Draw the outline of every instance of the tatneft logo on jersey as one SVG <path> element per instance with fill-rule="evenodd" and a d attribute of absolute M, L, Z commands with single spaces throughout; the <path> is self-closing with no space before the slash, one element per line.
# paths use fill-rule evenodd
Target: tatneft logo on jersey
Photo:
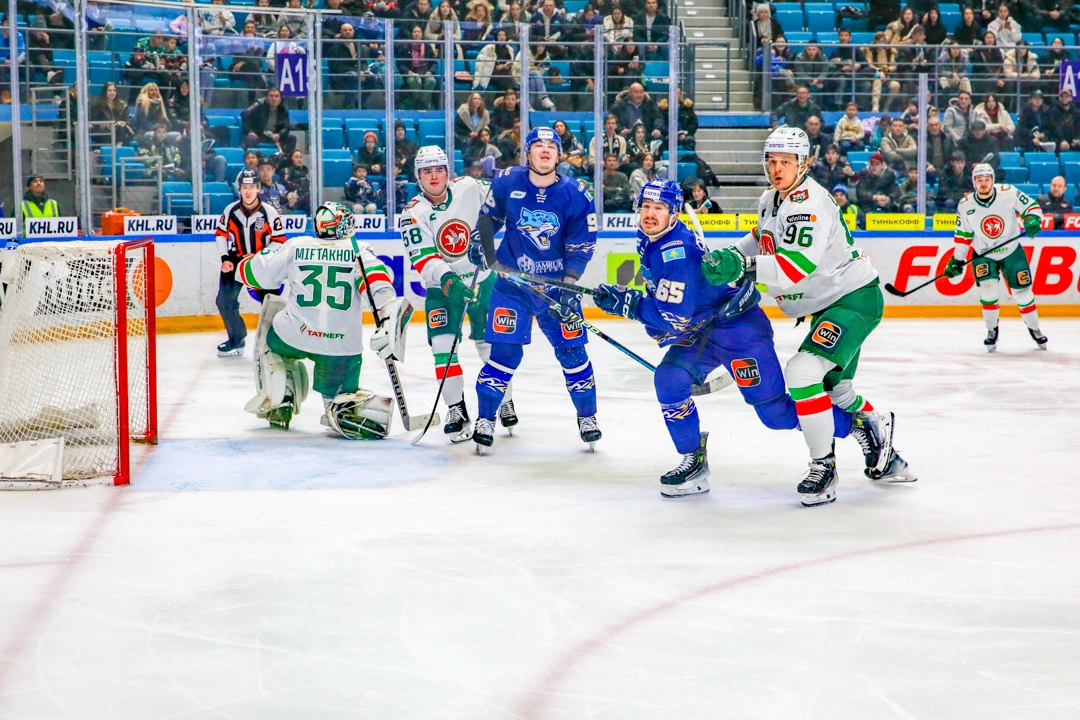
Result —
<path fill-rule="evenodd" d="M 531 240 L 538 248 L 545 250 L 550 248 L 550 238 L 560 231 L 559 217 L 554 213 L 543 210 L 535 210 L 527 208 L 521 208 L 519 219 L 516 227 Z"/>
<path fill-rule="evenodd" d="M 454 218 L 444 223 L 437 232 L 436 240 L 440 253 L 452 258 L 459 258 L 466 254 L 470 238 L 470 228 L 463 222 Z"/>
<path fill-rule="evenodd" d="M 981 225 L 982 232 L 990 239 L 996 239 L 1004 232 L 1005 224 L 1001 217 L 994 215 L 990 215 L 983 219 Z"/>
<path fill-rule="evenodd" d="M 812 341 L 820 345 L 825 348 L 833 348 L 839 340 L 843 331 L 841 327 L 829 321 L 821 321 L 816 328 L 812 336 Z"/>
<path fill-rule="evenodd" d="M 497 333 L 503 333 L 507 334 L 515 332 L 517 325 L 517 314 L 516 310 L 507 308 L 498 307 L 494 309 L 492 321 L 494 331 Z"/>
<path fill-rule="evenodd" d="M 740 387 L 751 387 L 759 385 L 761 381 L 760 373 L 757 361 L 753 358 L 732 360 L 731 367 L 736 384 Z"/>
<path fill-rule="evenodd" d="M 576 320 L 566 323 L 562 323 L 561 326 L 562 337 L 565 339 L 574 339 L 582 336 L 584 331 L 580 322 Z"/>
<path fill-rule="evenodd" d="M 310 337 L 325 339 L 345 339 L 345 333 L 331 333 L 315 330 L 308 328 L 306 324 L 302 324 L 300 328 L 301 333 Z"/>
<path fill-rule="evenodd" d="M 447 310 L 440 308 L 429 311 L 428 318 L 428 326 L 431 328 L 436 328 L 446 326 L 448 322 Z"/>

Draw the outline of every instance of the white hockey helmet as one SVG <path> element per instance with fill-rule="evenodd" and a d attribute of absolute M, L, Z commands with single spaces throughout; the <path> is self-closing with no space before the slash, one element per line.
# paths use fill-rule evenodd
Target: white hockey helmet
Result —
<path fill-rule="evenodd" d="M 762 151 L 761 162 L 765 175 L 770 181 L 767 163 L 768 154 L 772 152 L 793 154 L 797 156 L 800 169 L 798 177 L 792 187 L 796 185 L 807 172 L 806 163 L 810 153 L 810 144 L 807 134 L 801 128 L 784 126 L 776 129 L 768 136 Z"/>
<path fill-rule="evenodd" d="M 978 176 L 989 176 L 994 179 L 995 175 L 995 172 L 992 166 L 987 163 L 978 163 L 973 167 L 971 176 L 972 184 Z"/>
<path fill-rule="evenodd" d="M 419 148 L 414 160 L 414 172 L 417 180 L 419 180 L 421 169 L 441 166 L 446 168 L 448 175 L 450 171 L 450 167 L 447 155 L 442 149 L 435 145 L 430 145 Z"/>

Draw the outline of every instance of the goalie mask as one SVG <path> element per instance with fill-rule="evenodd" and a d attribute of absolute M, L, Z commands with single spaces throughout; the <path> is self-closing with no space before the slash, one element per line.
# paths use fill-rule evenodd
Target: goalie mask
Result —
<path fill-rule="evenodd" d="M 354 218 L 352 213 L 344 204 L 337 202 L 325 202 L 316 211 L 314 218 L 316 235 L 321 239 L 340 239 L 353 236 L 354 228 Z"/>

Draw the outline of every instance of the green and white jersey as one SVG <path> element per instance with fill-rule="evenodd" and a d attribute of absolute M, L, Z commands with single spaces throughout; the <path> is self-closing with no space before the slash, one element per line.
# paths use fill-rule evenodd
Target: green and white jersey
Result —
<path fill-rule="evenodd" d="M 494 203 L 488 193 L 489 183 L 465 176 L 448 181 L 446 201 L 434 207 L 422 192 L 407 204 L 399 217 L 398 228 L 412 265 L 420 275 L 425 288 L 439 287 L 441 278 L 448 272 L 454 272 L 464 279 L 469 280 L 477 268 L 466 258 L 470 238 L 475 231 L 481 207 L 487 197 L 488 203 Z M 478 282 L 484 280 L 491 271 L 484 271 Z"/>
<path fill-rule="evenodd" d="M 798 317 L 819 312 L 847 294 L 870 283 L 879 275 L 865 254 L 856 246 L 835 200 L 820 184 L 808 177 L 784 199 L 771 187 L 759 199 L 758 226 L 735 245 L 746 256 L 756 256 L 758 287 L 776 299 L 780 310 L 789 316 Z"/>
<path fill-rule="evenodd" d="M 296 236 L 281 244 L 274 244 L 240 262 L 236 272 L 237 278 L 253 289 L 274 290 L 285 284 L 286 308 L 274 317 L 273 328 L 283 341 L 301 351 L 332 356 L 359 355 L 362 350 L 362 300 L 366 293 L 351 239 L 325 240 L 309 236 Z M 360 242 L 358 246 L 378 308 L 397 297 L 391 279 L 385 266 L 375 255 L 368 244 Z"/>
<path fill-rule="evenodd" d="M 1022 218 L 1033 214 L 1042 219 L 1042 211 L 1036 200 L 1010 184 L 995 185 L 989 200 L 983 201 L 972 191 L 957 206 L 956 225 L 954 233 L 954 259 L 966 261 L 969 247 L 977 254 L 982 254 L 999 243 L 1009 238 L 1015 238 L 1023 232 Z M 1007 244 L 988 254 L 991 259 L 1003 259 L 1015 250 L 1018 244 L 1019 240 Z"/>

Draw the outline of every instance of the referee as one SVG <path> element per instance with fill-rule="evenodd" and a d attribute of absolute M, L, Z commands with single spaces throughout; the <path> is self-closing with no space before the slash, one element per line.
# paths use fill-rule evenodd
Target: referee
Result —
<path fill-rule="evenodd" d="M 228 339 L 217 347 L 218 357 L 243 356 L 247 331 L 240 314 L 238 297 L 243 284 L 235 278 L 235 269 L 241 259 L 259 252 L 271 243 L 285 243 L 283 220 L 272 206 L 262 203 L 259 197 L 259 178 L 255 171 L 243 170 L 238 180 L 240 199 L 227 206 L 218 221 L 215 233 L 216 243 L 221 255 L 220 277 L 216 303 L 228 334 Z"/>

